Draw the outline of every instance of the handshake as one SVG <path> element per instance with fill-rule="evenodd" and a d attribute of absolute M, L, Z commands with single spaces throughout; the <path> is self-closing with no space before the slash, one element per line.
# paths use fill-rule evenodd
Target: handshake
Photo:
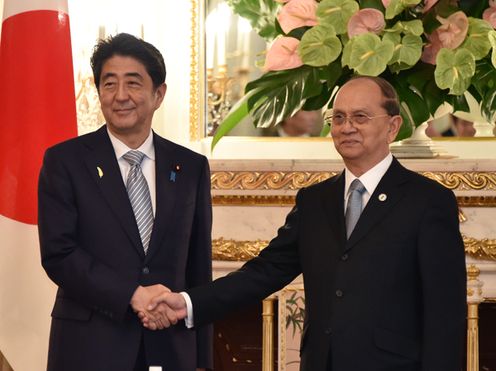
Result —
<path fill-rule="evenodd" d="M 172 293 L 170 289 L 160 284 L 149 286 L 138 286 L 131 299 L 130 304 L 134 311 L 139 317 L 145 328 L 152 330 L 158 330 L 170 327 L 187 316 L 187 306 L 184 297 L 178 293 Z"/>

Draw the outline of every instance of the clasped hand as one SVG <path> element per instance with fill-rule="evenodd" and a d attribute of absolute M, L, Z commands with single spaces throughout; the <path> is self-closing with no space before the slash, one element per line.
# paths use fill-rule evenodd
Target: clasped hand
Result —
<path fill-rule="evenodd" d="M 143 326 L 151 330 L 158 330 L 170 327 L 187 316 L 187 309 L 185 300 L 181 294 L 173 293 L 166 287 L 159 284 L 149 286 L 139 286 L 136 290 L 131 299 L 131 306 L 142 322 Z"/>

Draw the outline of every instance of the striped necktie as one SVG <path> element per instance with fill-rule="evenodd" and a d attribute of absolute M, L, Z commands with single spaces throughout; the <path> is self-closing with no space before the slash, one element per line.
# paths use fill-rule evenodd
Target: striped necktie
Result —
<path fill-rule="evenodd" d="M 123 157 L 131 166 L 128 176 L 126 185 L 129 199 L 132 206 L 145 254 L 147 253 L 154 221 L 150 193 L 148 185 L 140 166 L 145 154 L 139 151 L 132 150 L 123 155 Z"/>
<path fill-rule="evenodd" d="M 345 217 L 346 225 L 347 238 L 349 238 L 358 221 L 359 218 L 362 211 L 362 195 L 366 190 L 361 182 L 357 177 L 351 184 L 348 192 L 349 194 L 347 205 L 346 213 Z"/>

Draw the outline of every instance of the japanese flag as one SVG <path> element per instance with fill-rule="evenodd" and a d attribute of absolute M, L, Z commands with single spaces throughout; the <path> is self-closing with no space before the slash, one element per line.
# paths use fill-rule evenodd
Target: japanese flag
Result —
<path fill-rule="evenodd" d="M 46 360 L 50 315 L 55 289 L 41 268 L 37 230 L 37 181 L 44 151 L 51 145 L 77 135 L 73 70 L 67 0 L 4 0 L 0 48 L 0 255 L 0 350 L 15 371 L 33 371 L 46 369 Z"/>

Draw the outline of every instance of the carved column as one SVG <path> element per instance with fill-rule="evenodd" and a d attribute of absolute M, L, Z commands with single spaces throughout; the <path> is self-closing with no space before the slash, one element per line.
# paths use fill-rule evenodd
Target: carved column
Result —
<path fill-rule="evenodd" d="M 274 335 L 273 331 L 274 313 L 274 297 L 270 297 L 263 300 L 263 310 L 262 314 L 263 318 L 263 339 L 262 362 L 262 371 L 274 371 Z"/>
<path fill-rule="evenodd" d="M 472 264 L 467 269 L 467 302 L 468 306 L 467 321 L 467 371 L 479 371 L 479 345 L 478 338 L 479 340 L 478 317 L 478 306 L 483 300 L 481 288 L 483 284 L 478 278 L 481 270 Z"/>

